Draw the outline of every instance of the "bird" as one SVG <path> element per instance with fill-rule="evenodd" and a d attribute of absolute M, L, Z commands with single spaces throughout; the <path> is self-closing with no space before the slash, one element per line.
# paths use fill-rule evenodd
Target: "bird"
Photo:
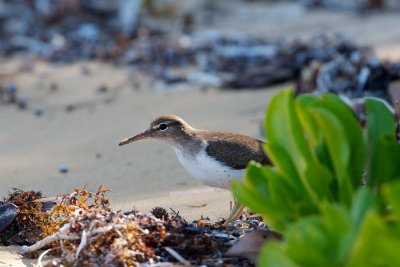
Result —
<path fill-rule="evenodd" d="M 152 121 L 148 129 L 131 137 L 126 138 L 119 142 L 119 146 L 125 145 L 133 142 L 145 139 L 154 139 L 166 142 L 173 148 L 180 163 L 189 174 L 199 181 L 209 186 L 230 190 L 231 180 L 242 180 L 246 167 L 250 161 L 254 161 L 264 165 L 270 165 L 271 163 L 263 149 L 263 141 L 242 134 L 223 131 L 204 130 L 195 128 L 191 126 L 181 118 L 175 115 L 160 115 Z M 223 225 L 226 226 L 240 215 L 244 207 L 236 202 L 230 214 Z"/>

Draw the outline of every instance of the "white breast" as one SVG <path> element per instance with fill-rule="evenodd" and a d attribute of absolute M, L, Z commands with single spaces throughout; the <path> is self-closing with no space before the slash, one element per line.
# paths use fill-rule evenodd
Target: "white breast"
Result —
<path fill-rule="evenodd" d="M 234 179 L 241 180 L 245 170 L 237 170 L 224 165 L 218 162 L 214 159 L 210 157 L 206 154 L 205 150 L 201 149 L 201 152 L 195 155 L 195 156 L 190 153 L 185 153 L 185 151 L 177 147 L 173 147 L 180 162 L 189 174 L 198 180 L 209 186 L 222 188 L 225 189 L 230 189 L 230 182 Z"/>

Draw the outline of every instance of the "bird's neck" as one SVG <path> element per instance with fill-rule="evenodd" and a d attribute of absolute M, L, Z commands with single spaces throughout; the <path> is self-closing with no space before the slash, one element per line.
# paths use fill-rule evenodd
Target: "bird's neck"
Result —
<path fill-rule="evenodd" d="M 170 145 L 172 145 L 175 149 L 187 151 L 189 153 L 194 154 L 198 152 L 199 150 L 203 148 L 204 144 L 204 140 L 203 140 L 199 137 L 199 133 L 202 131 L 197 129 L 190 127 L 185 127 L 184 131 L 181 132 L 181 133 L 170 140 L 169 141 Z"/>

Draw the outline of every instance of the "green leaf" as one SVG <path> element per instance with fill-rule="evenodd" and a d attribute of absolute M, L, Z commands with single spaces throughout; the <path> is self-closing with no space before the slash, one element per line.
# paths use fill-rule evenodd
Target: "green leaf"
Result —
<path fill-rule="evenodd" d="M 352 182 L 353 187 L 359 187 L 361 184 L 361 179 L 365 168 L 366 150 L 366 144 L 360 123 L 353 112 L 350 107 L 341 100 L 338 96 L 331 94 L 326 94 L 321 97 L 321 101 L 315 103 L 315 106 L 323 108 L 328 110 L 336 116 L 345 128 L 348 141 L 350 145 L 350 162 L 348 166 L 348 173 Z"/>
<path fill-rule="evenodd" d="M 294 102 L 294 94 L 292 90 L 286 89 L 277 94 L 271 101 L 268 107 L 266 116 L 265 125 L 266 136 L 270 144 L 273 144 L 280 147 L 288 154 L 297 170 L 301 175 L 307 165 L 307 161 L 311 160 L 311 154 L 296 114 Z"/>
<path fill-rule="evenodd" d="M 283 231 L 285 240 L 269 242 L 264 246 L 258 262 L 260 266 L 378 266 L 400 266 L 400 258 L 397 251 L 400 246 L 400 144 L 396 142 L 394 117 L 381 101 L 367 100 L 368 128 L 364 133 L 352 111 L 335 95 L 325 95 L 319 97 L 305 95 L 295 99 L 292 91 L 284 90 L 271 100 L 266 117 L 266 131 L 269 142 L 263 146 L 273 166 L 262 166 L 257 163 L 249 164 L 243 183 L 236 181 L 232 185 L 232 190 L 238 201 L 261 215 L 272 228 Z M 362 187 L 361 182 L 366 168 L 372 184 L 367 187 Z"/>
<path fill-rule="evenodd" d="M 304 133 L 311 149 L 313 149 L 319 145 L 321 140 L 320 132 L 319 127 L 311 113 L 310 108 L 316 104 L 320 99 L 315 96 L 307 94 L 302 95 L 296 99 L 296 112 L 298 116 L 300 124 L 304 131 Z"/>
<path fill-rule="evenodd" d="M 374 150 L 378 144 L 379 139 L 383 136 L 388 136 L 394 143 L 396 139 L 395 132 L 396 134 L 396 126 L 394 116 L 387 107 L 382 101 L 370 98 L 366 102 L 367 115 L 367 119 L 368 140 L 371 144 L 370 148 Z"/>
<path fill-rule="evenodd" d="M 349 255 L 350 257 L 346 266 L 350 267 L 367 266 L 384 266 L 391 267 L 400 266 L 400 258 L 399 254 L 400 240 L 400 236 L 387 225 L 384 222 L 380 216 L 375 212 L 369 212 L 366 216 L 361 227 L 358 237 Z"/>
<path fill-rule="evenodd" d="M 275 143 L 270 142 L 264 145 L 265 150 L 271 161 L 273 165 L 276 169 L 280 175 L 280 176 L 284 178 L 293 191 L 297 193 L 303 199 L 305 199 L 311 206 L 311 198 L 308 194 L 303 184 L 296 168 L 292 159 L 289 154 L 284 148 L 279 145 Z"/>
<path fill-rule="evenodd" d="M 353 246 L 358 237 L 360 228 L 366 215 L 369 211 L 375 207 L 376 203 L 376 198 L 368 188 L 360 188 L 356 193 L 353 199 L 350 216 L 348 216 L 349 222 L 349 227 L 346 232 L 346 230 L 342 229 L 341 233 L 343 233 L 338 250 L 339 257 L 343 262 L 346 258 L 346 257 Z"/>
<path fill-rule="evenodd" d="M 400 177 L 395 181 L 393 181 L 382 186 L 382 193 L 387 203 L 389 204 L 392 211 L 397 218 L 398 221 L 400 221 Z"/>
<path fill-rule="evenodd" d="M 375 195 L 367 188 L 360 188 L 356 193 L 354 196 L 353 201 L 351 212 L 351 216 L 354 223 L 354 227 L 359 228 L 361 225 L 367 212 L 371 209 L 375 209 L 376 207 L 377 200 Z"/>
<path fill-rule="evenodd" d="M 328 149 L 330 158 L 332 160 L 334 171 L 334 175 L 338 185 L 339 193 L 339 199 L 348 206 L 350 205 L 353 190 L 348 173 L 348 167 L 350 163 L 350 150 L 351 148 L 349 143 L 344 125 L 342 125 L 337 117 L 330 111 L 321 107 L 316 107 L 313 114 L 320 128 Z"/>
<path fill-rule="evenodd" d="M 247 187 L 259 192 L 264 195 L 270 197 L 270 194 L 268 186 L 268 181 L 267 174 L 264 166 L 263 168 L 259 163 L 253 161 L 252 160 L 247 167 L 244 177 L 244 182 Z"/>
<path fill-rule="evenodd" d="M 378 186 L 383 182 L 391 179 L 395 176 L 398 169 L 396 165 L 400 165 L 393 161 L 399 158 L 399 153 L 398 144 L 396 144 L 396 126 L 394 117 L 385 104 L 380 101 L 372 99 L 368 99 L 366 103 L 367 113 L 367 123 L 368 157 L 367 177 L 368 185 L 372 187 Z"/>
<path fill-rule="evenodd" d="M 332 173 L 334 172 L 334 169 L 332 161 L 330 157 L 328 148 L 326 143 L 322 142 L 315 148 L 315 150 L 316 160 L 324 166 Z M 322 140 L 322 135 L 321 138 Z"/>
<path fill-rule="evenodd" d="M 269 200 L 268 196 L 253 190 L 239 181 L 235 180 L 231 182 L 231 187 L 232 191 L 238 202 L 243 204 L 247 206 L 252 210 L 261 214 L 265 213 L 266 214 L 270 214 L 274 212 L 269 211 L 269 207 L 264 204 L 269 202 Z"/>
<path fill-rule="evenodd" d="M 312 216 L 312 217 L 305 218 L 295 223 L 285 232 L 286 254 L 297 263 L 302 266 L 330 266 L 330 259 L 326 257 L 331 248 L 328 236 L 320 220 L 316 217 Z"/>
<path fill-rule="evenodd" d="M 387 182 L 400 177 L 400 164 L 397 163 L 400 162 L 400 145 L 394 142 L 392 138 L 388 136 L 384 136 L 377 142 L 377 146 L 374 151 L 370 158 L 371 159 L 369 171 L 370 176 L 368 185 L 372 187 L 379 187 L 382 183 Z"/>
<path fill-rule="evenodd" d="M 300 196 L 296 195 L 294 191 L 288 185 L 285 180 L 281 176 L 277 174 L 275 170 L 269 167 L 264 167 L 264 170 L 268 179 L 268 185 L 270 189 L 270 200 L 278 210 L 274 215 L 278 218 L 281 216 L 285 216 L 285 220 L 288 218 L 294 219 L 296 216 L 300 217 L 303 210 L 304 203 L 300 201 Z M 264 204 L 269 205 L 269 202 Z"/>
<path fill-rule="evenodd" d="M 354 242 L 351 230 L 352 230 L 352 223 L 351 218 L 346 209 L 342 206 L 337 204 L 333 204 L 325 203 L 322 209 L 322 213 L 321 220 L 326 230 L 326 234 L 329 238 L 330 250 L 328 254 L 330 257 L 332 262 L 338 264 L 344 261 L 347 255 L 349 249 Z"/>
<path fill-rule="evenodd" d="M 310 186 L 310 190 L 312 190 L 315 201 L 319 204 L 323 200 L 328 199 L 326 198 L 332 199 L 331 193 L 329 190 L 329 185 L 333 180 L 333 176 L 331 172 L 327 168 L 322 165 L 315 162 L 310 162 L 305 172 L 305 175 Z"/>
<path fill-rule="evenodd" d="M 274 241 L 269 241 L 271 242 L 267 242 L 267 244 L 263 246 L 258 263 L 257 265 L 261 267 L 300 267 L 300 265 L 298 265 L 287 256 L 282 250 L 278 243 Z"/>
<path fill-rule="evenodd" d="M 257 212 L 265 218 L 267 218 L 271 225 L 277 229 L 281 229 L 289 222 L 295 219 L 296 216 L 300 216 L 303 204 L 301 201 L 293 201 L 293 193 L 288 186 L 283 178 L 270 167 L 262 166 L 257 163 L 250 163 L 246 171 L 243 184 L 237 181 L 232 184 L 232 191 L 239 202 L 246 205 L 253 210 Z M 258 198 L 261 202 L 253 202 L 254 198 Z M 251 194 L 252 199 L 248 199 Z"/>

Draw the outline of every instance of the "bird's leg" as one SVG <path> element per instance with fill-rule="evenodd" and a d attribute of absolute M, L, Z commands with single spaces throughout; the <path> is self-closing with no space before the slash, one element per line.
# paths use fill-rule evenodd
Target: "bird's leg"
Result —
<path fill-rule="evenodd" d="M 241 214 L 244 208 L 244 206 L 236 202 L 233 208 L 232 209 L 230 214 L 226 220 L 223 225 L 225 227 L 229 225 L 230 223 L 235 221 Z"/>

